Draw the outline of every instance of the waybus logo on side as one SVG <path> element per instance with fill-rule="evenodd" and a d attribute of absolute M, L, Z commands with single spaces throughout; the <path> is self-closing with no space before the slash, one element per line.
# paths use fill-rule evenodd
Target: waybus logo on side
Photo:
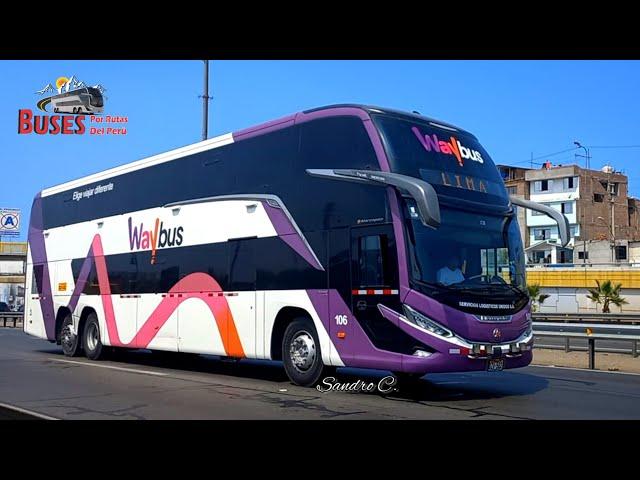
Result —
<path fill-rule="evenodd" d="M 152 229 L 146 230 L 142 221 L 138 226 L 133 226 L 133 221 L 129 216 L 128 223 L 130 250 L 134 251 L 151 249 L 151 264 L 154 264 L 156 260 L 156 252 L 158 248 L 180 246 L 183 242 L 183 227 L 181 226 L 165 229 L 163 222 L 156 218 Z"/>
<path fill-rule="evenodd" d="M 463 146 L 459 140 L 452 136 L 448 141 L 442 140 L 439 139 L 436 134 L 422 134 L 418 128 L 414 126 L 412 130 L 424 148 L 429 152 L 434 151 L 443 154 L 454 155 L 460 166 L 464 166 L 464 159 L 468 159 L 482 164 L 484 161 L 479 151 Z"/>

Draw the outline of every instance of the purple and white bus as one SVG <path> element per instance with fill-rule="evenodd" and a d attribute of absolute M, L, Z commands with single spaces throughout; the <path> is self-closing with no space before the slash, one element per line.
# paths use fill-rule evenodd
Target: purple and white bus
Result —
<path fill-rule="evenodd" d="M 545 212 L 558 222 L 559 236 L 566 245 L 569 225 L 563 215 L 548 207 L 508 197 L 497 167 L 475 137 L 462 129 L 415 114 L 361 105 L 339 105 L 313 109 L 127 164 L 41 191 L 34 199 L 30 220 L 25 332 L 61 344 L 64 354 L 98 360 L 108 348 L 120 347 L 282 361 L 290 379 L 298 385 L 314 385 L 331 369 L 344 366 L 389 370 L 406 378 L 432 372 L 496 370 L 526 366 L 531 362 L 532 336 L 529 301 L 525 286 L 524 253 L 513 204 Z"/>

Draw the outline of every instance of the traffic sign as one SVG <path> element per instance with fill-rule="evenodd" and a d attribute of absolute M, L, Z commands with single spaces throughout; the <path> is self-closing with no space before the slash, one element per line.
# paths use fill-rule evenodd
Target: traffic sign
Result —
<path fill-rule="evenodd" d="M 20 233 L 20 209 L 0 208 L 0 237 L 5 236 L 18 236 Z"/>

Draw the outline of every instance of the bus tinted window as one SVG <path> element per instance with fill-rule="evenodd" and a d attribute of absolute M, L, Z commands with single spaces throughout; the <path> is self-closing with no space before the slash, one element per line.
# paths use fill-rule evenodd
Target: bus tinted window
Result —
<path fill-rule="evenodd" d="M 490 156 L 473 136 L 464 132 L 450 130 L 433 126 L 429 122 L 384 115 L 373 115 L 374 121 L 380 131 L 391 167 L 394 172 L 424 179 L 433 185 L 439 193 L 481 202 L 504 203 L 508 201 L 503 181 Z"/>
<path fill-rule="evenodd" d="M 334 117 L 317 120 L 301 125 L 301 143 L 300 152 L 302 163 L 308 168 L 345 168 L 378 169 L 378 163 L 371 142 L 361 119 L 353 116 L 349 117 Z"/>
<path fill-rule="evenodd" d="M 384 261 L 383 256 L 386 249 L 386 236 L 378 235 L 372 235 L 368 236 L 364 236 L 359 239 L 359 272 L 360 276 L 359 281 L 360 287 L 372 287 L 383 286 L 386 284 L 384 276 Z"/>

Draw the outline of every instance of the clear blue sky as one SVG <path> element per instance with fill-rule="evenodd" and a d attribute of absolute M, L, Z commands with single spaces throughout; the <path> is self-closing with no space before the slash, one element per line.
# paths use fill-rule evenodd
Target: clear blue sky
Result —
<path fill-rule="evenodd" d="M 358 102 L 416 111 L 467 128 L 479 138 L 496 163 L 528 165 L 527 159 L 571 148 L 575 139 L 592 146 L 640 145 L 640 61 L 216 61 L 211 63 L 210 136 L 233 131 L 304 109 L 331 103 Z M 24 217 L 21 239 L 25 239 L 30 205 L 34 194 L 43 188 L 201 140 L 202 61 L 0 61 L 0 126 L 2 181 L 0 188 L 0 206 L 22 208 Z M 89 84 L 101 83 L 107 88 L 105 114 L 128 116 L 128 135 L 120 137 L 81 135 L 17 135 L 17 121 L 19 108 L 35 109 L 36 91 L 61 76 L 75 75 Z M 640 195 L 640 148 L 592 148 L 592 167 L 598 168 L 609 162 L 630 176 L 631 194 Z M 574 151 L 548 158 L 555 163 L 573 163 Z"/>

